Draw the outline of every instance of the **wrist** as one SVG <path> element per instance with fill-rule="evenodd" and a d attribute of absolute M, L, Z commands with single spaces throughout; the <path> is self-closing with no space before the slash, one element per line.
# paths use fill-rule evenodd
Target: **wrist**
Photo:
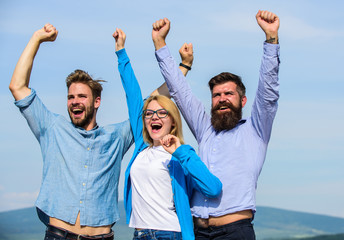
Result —
<path fill-rule="evenodd" d="M 166 44 L 165 39 L 153 39 L 153 41 L 155 48 L 156 51 L 165 46 Z"/>
<path fill-rule="evenodd" d="M 124 50 L 124 46 L 116 46 L 115 50 L 118 51 L 122 50 L 123 48 Z"/>
<path fill-rule="evenodd" d="M 270 33 L 266 33 L 266 40 L 265 42 L 272 44 L 278 44 L 278 34 L 274 32 Z"/>
<path fill-rule="evenodd" d="M 182 62 L 178 65 L 190 71 L 191 69 L 191 65 L 185 64 Z"/>
<path fill-rule="evenodd" d="M 192 67 L 193 62 L 192 61 L 188 61 L 182 60 L 181 63 L 190 67 Z"/>

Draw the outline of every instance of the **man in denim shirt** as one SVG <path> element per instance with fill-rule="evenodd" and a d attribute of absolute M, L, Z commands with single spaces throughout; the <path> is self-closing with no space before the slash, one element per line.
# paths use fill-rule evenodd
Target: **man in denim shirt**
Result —
<path fill-rule="evenodd" d="M 59 32 L 51 24 L 46 24 L 43 28 L 35 32 L 23 52 L 17 64 L 9 87 L 15 99 L 15 103 L 27 121 L 32 131 L 40 144 L 43 160 L 43 179 L 39 195 L 36 202 L 36 206 L 42 221 L 47 225 L 46 239 L 90 239 L 89 235 L 94 239 L 113 239 L 113 233 L 110 227 L 119 219 L 118 206 L 118 183 L 121 161 L 124 155 L 133 143 L 133 138 L 129 121 L 101 127 L 96 124 L 96 114 L 101 102 L 101 80 L 94 80 L 85 72 L 81 70 L 76 70 L 67 77 L 68 97 L 67 105 L 71 122 L 60 115 L 50 112 L 41 101 L 34 90 L 29 88 L 30 75 L 34 59 L 41 43 L 55 40 Z"/>
<path fill-rule="evenodd" d="M 273 122 L 277 109 L 277 103 L 279 96 L 278 72 L 279 68 L 279 47 L 278 40 L 279 18 L 273 13 L 266 11 L 259 11 L 256 15 L 257 22 L 264 32 L 266 36 L 264 47 L 257 92 L 252 108 L 251 115 L 248 119 L 242 119 L 242 108 L 246 105 L 245 87 L 240 78 L 236 75 L 226 72 L 220 74 L 212 78 L 209 82 L 212 98 L 212 106 L 211 117 L 206 113 L 203 104 L 193 94 L 183 75 L 179 70 L 166 45 L 165 39 L 170 29 L 170 22 L 167 18 L 156 21 L 153 25 L 152 36 L 156 51 L 156 57 L 170 93 L 183 115 L 199 145 L 199 155 L 211 172 L 220 179 L 223 185 L 223 191 L 219 197 L 211 199 L 201 195 L 196 192 L 193 196 L 191 203 L 194 220 L 195 239 L 255 239 L 255 234 L 251 223 L 256 209 L 255 202 L 255 195 L 258 178 L 264 162 Z M 185 45 L 186 51 L 192 52 L 192 45 Z M 183 66 L 191 70 L 190 66 Z M 204 36 L 210 38 L 213 36 Z"/>

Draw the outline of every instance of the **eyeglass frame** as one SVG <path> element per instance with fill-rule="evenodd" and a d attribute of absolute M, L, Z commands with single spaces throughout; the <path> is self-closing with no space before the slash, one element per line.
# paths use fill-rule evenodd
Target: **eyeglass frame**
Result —
<path fill-rule="evenodd" d="M 149 109 L 147 109 L 142 112 L 143 116 L 145 119 L 149 119 L 153 118 L 154 114 L 156 114 L 159 119 L 164 118 L 166 118 L 169 114 L 168 110 L 167 110 L 163 108 L 161 109 L 157 109 L 156 111 Z M 162 117 L 159 116 L 158 111 L 159 111 L 162 110 L 166 111 L 166 115 Z M 151 117 L 146 117 L 146 112 L 149 111 L 153 113 Z"/>

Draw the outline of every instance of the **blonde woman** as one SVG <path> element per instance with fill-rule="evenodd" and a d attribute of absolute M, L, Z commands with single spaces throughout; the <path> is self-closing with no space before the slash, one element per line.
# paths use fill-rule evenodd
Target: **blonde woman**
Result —
<path fill-rule="evenodd" d="M 144 103 L 139 86 L 124 47 L 126 36 L 122 30 L 117 29 L 113 35 L 116 41 L 116 53 L 118 57 L 118 67 L 126 94 L 130 120 L 135 142 L 135 148 L 133 156 L 126 169 L 125 178 L 124 198 L 127 222 L 131 228 L 135 228 L 134 239 L 194 239 L 192 216 L 191 214 L 189 200 L 194 191 L 199 191 L 208 197 L 216 197 L 221 193 L 222 185 L 218 178 L 211 174 L 207 168 L 197 155 L 192 147 L 185 145 L 183 140 L 181 118 L 176 105 L 167 97 L 160 95 L 151 96 Z"/>

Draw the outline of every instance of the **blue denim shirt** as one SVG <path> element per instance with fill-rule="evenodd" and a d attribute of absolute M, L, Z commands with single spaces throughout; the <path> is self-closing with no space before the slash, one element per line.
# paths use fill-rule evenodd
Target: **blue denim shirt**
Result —
<path fill-rule="evenodd" d="M 80 225 L 85 226 L 98 226 L 111 225 L 119 219 L 118 204 L 118 183 L 122 158 L 133 142 L 133 138 L 129 121 L 102 127 L 96 127 L 89 131 L 75 126 L 63 116 L 49 112 L 32 88 L 30 95 L 24 99 L 14 102 L 26 119 L 32 131 L 40 144 L 43 160 L 43 176 L 39 195 L 36 202 L 36 206 L 47 215 L 69 223 L 74 224 L 80 211 Z"/>
<path fill-rule="evenodd" d="M 194 194 L 191 205 L 193 215 L 202 218 L 209 218 L 209 216 L 220 216 L 244 210 L 251 210 L 255 213 L 256 205 L 256 189 L 258 177 L 260 173 L 264 162 L 271 133 L 274 118 L 277 111 L 277 103 L 279 96 L 279 84 L 278 80 L 279 60 L 279 45 L 264 43 L 264 47 L 256 96 L 252 106 L 251 115 L 248 119 L 242 119 L 235 128 L 227 131 L 216 132 L 211 124 L 211 117 L 206 113 L 202 102 L 194 96 L 188 83 L 175 62 L 166 46 L 156 51 L 156 56 L 162 73 L 169 89 L 171 95 L 175 101 L 197 141 L 199 145 L 199 155 L 201 159 L 207 166 L 212 173 L 220 179 L 223 185 L 223 192 L 218 198 L 209 198 L 197 192 Z"/>
<path fill-rule="evenodd" d="M 209 172 L 207 168 L 197 155 L 192 147 L 188 145 L 181 145 L 172 155 L 171 160 L 168 166 L 172 187 L 174 204 L 184 240 L 194 239 L 193 224 L 190 206 L 190 200 L 195 191 L 203 194 L 209 198 L 213 198 L 221 194 L 222 184 L 218 178 Z M 129 223 L 132 209 L 131 192 L 131 186 L 130 173 L 131 167 L 138 154 L 148 146 L 144 142 L 142 134 L 143 128 L 142 116 L 143 104 L 141 91 L 127 55 L 125 49 L 116 52 L 118 59 L 118 68 L 121 75 L 122 83 L 126 93 L 127 102 L 130 120 L 135 141 L 135 148 L 133 156 L 128 165 L 125 175 L 124 202 L 125 206 L 127 223 Z"/>

